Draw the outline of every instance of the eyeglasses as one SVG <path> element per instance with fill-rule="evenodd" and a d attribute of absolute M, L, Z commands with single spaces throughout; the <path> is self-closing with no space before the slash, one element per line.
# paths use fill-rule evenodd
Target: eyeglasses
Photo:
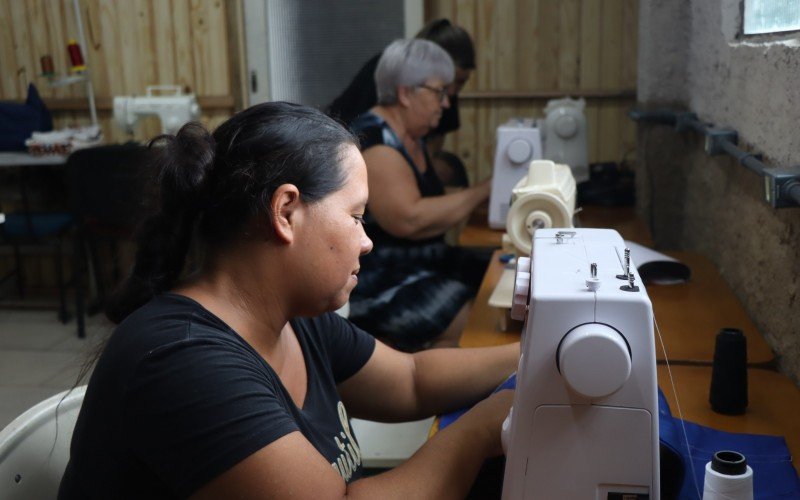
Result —
<path fill-rule="evenodd" d="M 443 87 L 439 88 L 431 86 L 424 84 L 418 85 L 419 88 L 424 88 L 437 94 L 440 102 L 443 102 L 448 96 L 449 98 L 448 94 L 447 87 Z"/>

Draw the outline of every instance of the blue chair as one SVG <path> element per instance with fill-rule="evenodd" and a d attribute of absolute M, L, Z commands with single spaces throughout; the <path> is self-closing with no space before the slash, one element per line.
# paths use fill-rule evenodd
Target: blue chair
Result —
<path fill-rule="evenodd" d="M 24 250 L 33 247 L 45 247 L 50 249 L 55 256 L 55 268 L 58 284 L 59 301 L 58 316 L 62 323 L 66 323 L 69 319 L 66 303 L 66 289 L 68 284 L 64 275 L 64 261 L 63 242 L 64 238 L 71 234 L 75 224 L 74 217 L 68 213 L 36 213 L 22 211 L 22 212 L 5 214 L 4 221 L 0 225 L 0 242 L 12 247 L 14 259 L 14 268 L 0 279 L 0 284 L 15 277 L 17 284 L 17 291 L 20 299 L 25 299 L 25 267 L 23 262 Z"/>

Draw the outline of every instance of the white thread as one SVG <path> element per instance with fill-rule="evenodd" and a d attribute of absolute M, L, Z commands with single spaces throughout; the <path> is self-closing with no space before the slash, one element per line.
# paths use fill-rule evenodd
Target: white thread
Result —
<path fill-rule="evenodd" d="M 694 486 L 698 496 L 698 498 L 702 498 L 698 482 L 694 470 L 693 464 L 694 460 L 692 456 L 691 449 L 689 444 L 683 416 L 675 384 L 664 343 L 658 324 L 654 316 L 653 320 L 664 355 L 665 362 L 670 380 L 678 414 L 681 424 L 684 439 L 689 457 L 689 462 L 687 470 L 691 475 Z"/>
<path fill-rule="evenodd" d="M 704 483 L 703 500 L 753 500 L 753 472 L 751 466 L 746 466 L 746 471 L 738 475 L 725 475 L 713 470 L 711 462 L 708 462 L 705 467 L 705 476 Z"/>

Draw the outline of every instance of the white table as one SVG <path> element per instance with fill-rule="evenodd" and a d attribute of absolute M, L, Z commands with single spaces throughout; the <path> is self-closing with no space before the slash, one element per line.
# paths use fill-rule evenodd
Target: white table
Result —
<path fill-rule="evenodd" d="M 25 152 L 0 152 L 0 168 L 9 167 L 38 166 L 55 166 L 65 164 L 67 159 L 66 155 L 47 155 L 35 156 Z"/>

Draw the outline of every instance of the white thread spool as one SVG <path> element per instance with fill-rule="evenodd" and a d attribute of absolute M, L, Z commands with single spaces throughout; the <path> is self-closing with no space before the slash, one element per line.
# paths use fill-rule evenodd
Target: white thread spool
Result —
<path fill-rule="evenodd" d="M 715 453 L 711 461 L 706 464 L 703 496 L 703 500 L 753 500 L 753 471 L 746 463 L 745 457 L 740 453 L 733 451 L 720 451 Z"/>

